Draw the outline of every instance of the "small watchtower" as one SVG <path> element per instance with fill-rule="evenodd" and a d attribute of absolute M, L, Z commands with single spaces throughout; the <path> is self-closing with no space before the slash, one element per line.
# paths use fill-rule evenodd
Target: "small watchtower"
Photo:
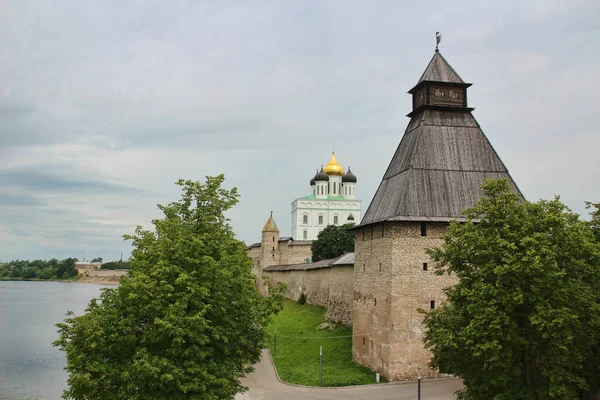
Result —
<path fill-rule="evenodd" d="M 432 355 L 423 346 L 424 329 L 422 323 L 423 316 L 416 310 L 436 308 L 445 298 L 442 289 L 455 283 L 454 276 L 436 276 L 425 249 L 440 246 L 450 220 L 464 219 L 460 212 L 478 201 L 483 195 L 481 185 L 488 179 L 506 178 L 515 192 L 520 193 L 503 163 L 476 121 L 467 102 L 467 90 L 472 84 L 465 83 L 437 49 L 418 82 L 409 92 L 413 97 L 413 105 L 408 126 L 360 225 L 356 228 L 353 315 L 353 359 L 383 374 L 391 381 L 415 379 L 419 367 L 425 377 L 436 377 L 440 372 L 427 368 Z"/>

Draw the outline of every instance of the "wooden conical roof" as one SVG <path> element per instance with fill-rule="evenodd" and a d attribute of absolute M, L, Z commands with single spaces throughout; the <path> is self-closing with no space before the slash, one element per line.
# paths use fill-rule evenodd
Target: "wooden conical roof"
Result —
<path fill-rule="evenodd" d="M 487 179 L 505 178 L 516 192 L 520 193 L 510 174 L 471 113 L 472 109 L 464 107 L 450 108 L 422 107 L 414 112 L 402 139 L 362 220 L 361 226 L 382 221 L 448 221 L 454 219 L 462 219 L 461 212 L 478 201 L 483 194 L 481 186 Z M 420 80 L 439 79 L 438 84 L 455 84 L 463 81 L 442 56 L 437 51 Z"/>
<path fill-rule="evenodd" d="M 455 70 L 449 64 L 439 51 L 436 51 L 430 62 L 418 82 L 419 83 L 426 81 L 453 83 L 465 83 Z"/>

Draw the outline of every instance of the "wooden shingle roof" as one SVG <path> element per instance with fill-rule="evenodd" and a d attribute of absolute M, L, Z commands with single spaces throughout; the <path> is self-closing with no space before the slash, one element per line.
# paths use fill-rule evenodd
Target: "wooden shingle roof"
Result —
<path fill-rule="evenodd" d="M 448 221 L 454 219 L 463 219 L 461 212 L 476 203 L 483 195 L 481 185 L 488 179 L 506 178 L 515 192 L 520 192 L 505 166 L 471 113 L 472 109 L 464 107 L 426 107 L 420 108 L 413 114 L 403 137 L 361 222 L 361 226 L 382 221 Z M 440 54 L 436 52 L 425 73 L 426 79 L 442 79 L 451 84 L 463 82 Z M 442 62 L 448 67 L 438 68 Z"/>
<path fill-rule="evenodd" d="M 436 51 L 430 62 L 418 82 L 429 81 L 452 83 L 465 83 L 462 79 L 441 54 L 442 53 Z"/>

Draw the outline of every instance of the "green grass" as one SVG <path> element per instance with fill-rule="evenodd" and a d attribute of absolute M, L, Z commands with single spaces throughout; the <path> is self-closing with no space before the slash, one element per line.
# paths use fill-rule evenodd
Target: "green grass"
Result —
<path fill-rule="evenodd" d="M 375 384 L 375 373 L 367 368 L 352 361 L 352 329 L 338 324 L 333 330 L 316 328 L 324 321 L 325 309 L 307 304 L 301 305 L 294 301 L 286 300 L 284 310 L 274 317 L 268 329 L 270 335 L 269 347 L 281 379 L 286 382 L 310 386 L 319 386 L 319 347 L 323 347 L 323 386 L 342 386 L 368 384 Z M 277 348 L 275 353 L 273 345 L 275 327 L 277 334 Z M 291 338 L 287 336 L 300 337 Z"/>

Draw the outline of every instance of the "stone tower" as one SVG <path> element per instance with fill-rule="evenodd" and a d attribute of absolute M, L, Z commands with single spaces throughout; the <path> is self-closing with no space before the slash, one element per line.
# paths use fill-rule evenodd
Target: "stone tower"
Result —
<path fill-rule="evenodd" d="M 267 294 L 267 289 L 263 280 L 262 270 L 268 266 L 281 264 L 280 236 L 280 232 L 275 222 L 272 213 L 263 228 L 260 246 L 260 253 L 257 257 L 253 257 L 253 274 L 255 277 L 258 290 L 263 294 Z"/>
<path fill-rule="evenodd" d="M 486 179 L 505 178 L 516 192 L 520 193 L 504 165 L 479 126 L 467 104 L 467 90 L 472 84 L 465 83 L 437 50 L 418 82 L 409 92 L 413 97 L 413 109 L 408 115 L 410 121 L 375 195 L 360 224 L 355 230 L 355 282 L 353 306 L 353 359 L 383 374 L 391 381 L 415 379 L 419 367 L 425 377 L 435 377 L 440 373 L 427 367 L 431 354 L 423 348 L 424 329 L 419 308 L 427 310 L 435 307 L 445 300 L 442 289 L 455 283 L 454 276 L 436 276 L 425 249 L 443 244 L 441 236 L 447 231 L 449 220 L 462 219 L 461 212 L 479 200 L 483 193 L 480 187 Z"/>

